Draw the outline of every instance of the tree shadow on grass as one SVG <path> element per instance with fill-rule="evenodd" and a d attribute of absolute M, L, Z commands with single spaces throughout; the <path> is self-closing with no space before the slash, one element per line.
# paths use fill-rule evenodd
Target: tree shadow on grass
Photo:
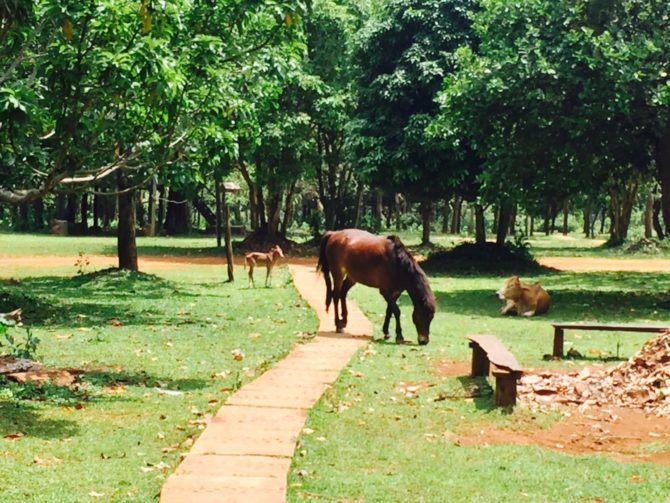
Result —
<path fill-rule="evenodd" d="M 137 298 L 156 302 L 178 295 L 179 291 L 168 281 L 149 275 L 141 275 L 116 271 L 101 271 L 93 274 L 70 278 L 54 277 L 41 277 L 25 279 L 17 284 L 10 284 L 0 290 L 0 312 L 21 307 L 23 311 L 24 323 L 32 325 L 65 325 L 69 327 L 91 327 L 105 325 L 112 319 L 122 320 L 123 325 L 141 325 L 174 321 L 178 318 L 168 318 L 158 309 L 137 309 Z"/>
<path fill-rule="evenodd" d="M 555 320 L 584 321 L 590 320 L 627 321 L 643 318 L 659 317 L 659 311 L 667 311 L 670 307 L 670 294 L 663 292 L 635 291 L 611 291 L 567 290 L 563 289 L 551 291 L 552 304 L 549 312 L 541 316 L 529 318 L 528 321 L 551 321 Z M 489 290 L 461 290 L 446 292 L 435 292 L 438 312 L 453 312 L 464 315 L 505 319 L 509 317 L 501 315 L 499 311 L 503 304 Z M 401 309 L 412 308 L 411 301 L 403 296 L 399 303 Z"/>
<path fill-rule="evenodd" d="M 175 379 L 167 377 L 156 376 L 143 371 L 138 372 L 109 370 L 105 369 L 91 369 L 83 372 L 80 377 L 82 381 L 86 381 L 95 386 L 103 387 L 110 386 L 114 384 L 135 386 L 183 391 L 190 391 L 202 389 L 208 386 L 209 383 L 203 379 L 192 378 L 186 379 Z"/>
<path fill-rule="evenodd" d="M 68 420 L 44 418 L 36 406 L 29 402 L 23 401 L 9 401 L 7 402 L 0 402 L 0 436 L 10 436 L 16 434 L 22 434 L 29 437 L 35 437 L 45 439 L 55 439 L 71 437 L 79 432 L 80 428 L 77 422 Z"/>

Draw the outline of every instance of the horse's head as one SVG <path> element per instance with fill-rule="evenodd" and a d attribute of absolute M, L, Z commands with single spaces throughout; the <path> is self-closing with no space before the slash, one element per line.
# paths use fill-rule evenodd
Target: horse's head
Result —
<path fill-rule="evenodd" d="M 280 258 L 284 258 L 284 255 L 282 250 L 279 245 L 275 245 L 271 250 L 271 254 L 272 253 L 276 255 Z"/>
<path fill-rule="evenodd" d="M 429 341 L 429 335 L 430 325 L 434 316 L 436 307 L 434 298 L 430 296 L 415 304 L 412 316 L 413 321 L 417 331 L 419 345 L 427 345 Z"/>

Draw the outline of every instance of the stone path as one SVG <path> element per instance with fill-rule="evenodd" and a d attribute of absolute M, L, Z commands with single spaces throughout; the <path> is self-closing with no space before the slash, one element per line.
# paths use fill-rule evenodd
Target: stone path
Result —
<path fill-rule="evenodd" d="M 314 405 L 328 385 L 334 381 L 357 349 L 366 344 L 368 336 L 372 335 L 372 326 L 354 303 L 349 303 L 348 334 L 335 334 L 332 309 L 330 315 L 325 312 L 325 287 L 323 279 L 315 273 L 314 266 L 290 265 L 296 287 L 301 295 L 318 314 L 320 321 L 319 331 L 314 340 L 297 346 L 289 355 L 254 381 L 244 386 L 227 400 L 162 489 L 160 499 L 161 503 L 274 503 L 285 501 L 286 481 L 297 438 L 302 429 L 309 409 Z"/>

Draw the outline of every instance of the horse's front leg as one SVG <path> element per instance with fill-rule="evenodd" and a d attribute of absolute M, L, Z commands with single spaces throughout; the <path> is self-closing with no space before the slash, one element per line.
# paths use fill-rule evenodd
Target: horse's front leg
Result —
<path fill-rule="evenodd" d="M 343 333 L 343 327 L 342 322 L 339 315 L 339 301 L 341 297 L 342 288 L 343 284 L 343 279 L 342 274 L 338 271 L 331 271 L 333 279 L 333 283 L 332 296 L 334 307 L 336 333 Z"/>
<path fill-rule="evenodd" d="M 389 327 L 391 316 L 393 312 L 393 310 L 389 301 L 387 299 L 387 305 L 386 310 L 385 317 L 382 330 L 384 335 L 384 339 L 387 340 L 389 339 Z"/>
<path fill-rule="evenodd" d="M 400 310 L 397 304 L 397 300 L 399 296 L 399 294 L 392 298 L 391 308 L 395 318 L 396 326 L 396 344 L 400 344 L 404 343 L 404 339 L 402 333 L 401 325 L 400 320 Z"/>

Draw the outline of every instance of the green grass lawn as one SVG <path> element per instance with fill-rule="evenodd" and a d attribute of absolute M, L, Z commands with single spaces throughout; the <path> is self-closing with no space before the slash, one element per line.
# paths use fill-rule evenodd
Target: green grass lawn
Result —
<path fill-rule="evenodd" d="M 176 468 L 181 454 L 188 451 L 193 438 L 200 433 L 205 415 L 215 413 L 231 392 L 263 371 L 288 352 L 300 334 L 314 330 L 317 319 L 295 293 L 286 267 L 275 269 L 274 288 L 247 289 L 241 267 L 235 284 L 224 283 L 225 270 L 219 266 L 181 266 L 160 271 L 160 276 L 120 273 L 74 276 L 74 267 L 41 270 L 39 276 L 23 277 L 14 269 L 11 274 L 19 283 L 0 280 L 0 312 L 17 300 L 24 309 L 24 321 L 42 341 L 38 349 L 39 360 L 49 366 L 82 370 L 76 390 L 46 385 L 43 389 L 0 382 L 0 502 L 154 501 L 165 479 Z M 33 251 L 50 253 L 76 250 L 82 242 L 92 246 L 87 250 L 105 250 L 107 239 L 60 238 Z M 31 253 L 41 241 L 33 237 L 14 236 L 12 252 Z M 235 361 L 230 351 L 240 348 L 245 354 L 243 361 Z M 172 240 L 157 240 L 159 246 L 174 246 Z"/>
<path fill-rule="evenodd" d="M 247 289 L 243 271 L 236 269 L 237 283 L 225 284 L 223 266 L 185 265 L 157 270 L 157 276 L 120 273 L 77 275 L 75 265 L 50 268 L 10 266 L 0 272 L 0 313 L 18 301 L 24 307 L 26 322 L 42 340 L 37 354 L 46 365 L 82 369 L 77 389 L 0 384 L 0 501 L 70 502 L 75 501 L 152 501 L 202 426 L 203 416 L 217 411 L 229 393 L 285 355 L 300 333 L 315 329 L 315 317 L 294 292 L 286 268 L 277 269 L 273 288 Z M 532 412 L 520 406 L 511 414 L 493 407 L 490 393 L 466 401 L 467 376 L 446 377 L 435 369 L 443 361 L 470 359 L 465 335 L 476 333 L 496 334 L 525 367 L 592 365 L 608 357 L 629 358 L 649 336 L 645 334 L 566 331 L 566 348 L 575 347 L 584 358 L 552 363 L 541 358 L 552 350 L 551 320 L 670 323 L 669 273 L 574 273 L 552 272 L 523 280 L 539 279 L 552 295 L 553 307 L 547 316 L 530 319 L 499 316 L 500 303 L 494 295 L 504 278 L 490 275 L 439 275 L 430 277 L 439 304 L 428 347 L 398 346 L 377 341 L 358 354 L 309 415 L 307 426 L 315 432 L 301 436 L 289 479 L 289 501 L 444 502 L 497 501 L 666 501 L 670 494 L 670 467 L 620 462 L 602 455 L 573 456 L 531 446 L 509 445 L 467 447 L 454 444 L 450 433 L 481 424 L 519 429 L 550 425 L 558 419 L 555 413 Z M 0 234 L 0 255 L 56 255 L 77 258 L 77 254 L 114 254 L 115 239 Z M 139 255 L 216 255 L 212 238 L 139 238 Z M 378 338 L 385 305 L 377 292 L 357 285 L 350 293 L 372 320 Z M 532 242 L 539 255 L 579 255 L 589 242 L 541 238 Z M 406 339 L 416 340 L 409 300 L 405 295 L 400 299 Z M 431 385 L 410 399 L 397 391 L 400 382 Z M 241 348 L 245 359 L 235 362 L 230 351 Z M 611 256 L 594 248 L 585 255 Z M 447 246 L 460 238 L 440 236 Z M 403 236 L 410 246 L 417 236 Z"/>
<path fill-rule="evenodd" d="M 634 273 L 550 273 L 539 278 L 552 295 L 553 307 L 547 316 L 534 318 L 502 317 L 498 312 L 500 301 L 492 294 L 501 284 L 503 278 L 476 276 L 430 277 L 438 302 L 438 312 L 432 326 L 430 344 L 425 347 L 397 345 L 374 341 L 367 352 L 361 352 L 309 415 L 307 426 L 315 432 L 301 437 L 289 479 L 289 501 L 442 502 L 507 501 L 557 502 L 590 501 L 624 502 L 667 501 L 670 496 L 670 466 L 620 462 L 603 455 L 571 455 L 525 445 L 458 446 L 451 436 L 479 424 L 515 429 L 549 426 L 558 418 L 554 413 L 533 412 L 519 405 L 512 414 L 494 407 L 491 394 L 466 401 L 465 386 L 473 381 L 466 376 L 446 377 L 436 370 L 440 362 L 471 358 L 465 335 L 485 332 L 498 336 L 525 367 L 570 366 L 575 368 L 604 362 L 603 357 L 629 358 L 650 334 L 567 331 L 566 349 L 572 345 L 585 356 L 581 359 L 551 363 L 542 359 L 552 348 L 551 320 L 582 320 L 669 323 L 670 296 L 667 287 L 670 275 Z M 385 304 L 377 292 L 357 285 L 351 292 L 375 325 L 378 338 Z M 404 294 L 401 305 L 405 334 L 409 340 L 416 340 L 409 300 Z M 398 392 L 399 383 L 425 383 L 430 386 L 410 398 Z M 449 396 L 447 400 L 433 401 L 437 396 Z"/>

